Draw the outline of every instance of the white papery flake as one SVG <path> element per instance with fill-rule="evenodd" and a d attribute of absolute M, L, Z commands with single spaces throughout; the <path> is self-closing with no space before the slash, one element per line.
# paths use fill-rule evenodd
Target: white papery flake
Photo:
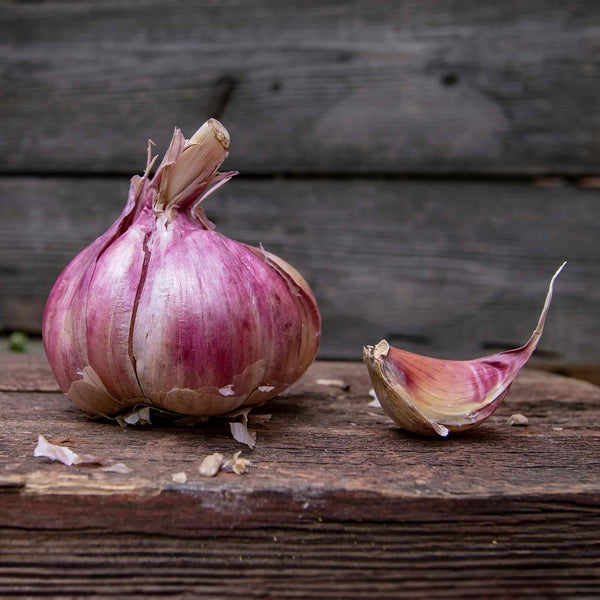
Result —
<path fill-rule="evenodd" d="M 233 384 L 230 384 L 219 389 L 219 393 L 224 396 L 231 396 L 235 394 L 235 393 L 232 388 L 233 388 Z"/>
<path fill-rule="evenodd" d="M 232 435 L 236 441 L 247 445 L 251 448 L 255 447 L 256 441 L 256 431 L 249 431 L 247 427 L 247 423 L 241 422 L 230 422 L 230 427 Z"/>
<path fill-rule="evenodd" d="M 144 406 L 145 407 L 135 408 L 121 415 L 114 417 L 121 427 L 125 427 L 128 425 L 152 425 L 150 414 L 150 407 Z"/>
<path fill-rule="evenodd" d="M 185 472 L 178 472 L 173 474 L 172 475 L 172 481 L 175 483 L 179 484 L 183 484 L 187 482 L 187 476 Z"/>
<path fill-rule="evenodd" d="M 253 407 L 245 407 L 224 415 L 230 419 L 241 417 L 241 421 L 230 421 L 230 427 L 232 435 L 236 441 L 246 444 L 251 448 L 255 447 L 256 439 L 256 432 L 248 430 L 249 414 Z"/>
<path fill-rule="evenodd" d="M 132 411 L 123 417 L 126 424 L 133 425 L 138 425 L 151 424 L 150 411 L 150 407 L 143 407 Z"/>
<path fill-rule="evenodd" d="M 37 445 L 34 451 L 34 457 L 41 457 L 48 458 L 51 460 L 60 462 L 68 466 L 79 464 L 81 460 L 78 454 L 77 454 L 67 447 L 61 446 L 48 442 L 42 434 L 39 434 Z"/>
<path fill-rule="evenodd" d="M 79 455 L 66 446 L 62 446 L 50 443 L 42 434 L 39 434 L 37 444 L 34 450 L 34 457 L 40 457 L 47 458 L 54 461 L 60 462 L 68 466 L 83 464 L 102 464 L 104 459 L 88 455 Z"/>
<path fill-rule="evenodd" d="M 368 393 L 371 398 L 373 398 L 373 400 L 367 405 L 370 407 L 377 407 L 381 408 L 381 405 L 373 388 L 371 388 Z"/>

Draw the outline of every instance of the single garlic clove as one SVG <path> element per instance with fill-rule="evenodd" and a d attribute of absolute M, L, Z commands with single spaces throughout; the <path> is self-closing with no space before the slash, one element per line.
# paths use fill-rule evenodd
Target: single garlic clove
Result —
<path fill-rule="evenodd" d="M 468 361 L 443 360 L 422 356 L 392 347 L 385 339 L 374 346 L 363 347 L 363 359 L 367 367 L 378 399 L 387 414 L 404 429 L 420 434 L 445 436 L 474 427 L 482 422 L 492 414 L 506 395 L 517 374 L 533 353 L 541 336 L 552 297 L 554 281 L 567 263 L 563 263 L 552 278 L 541 315 L 536 328 L 527 343 L 519 348 Z"/>
<path fill-rule="evenodd" d="M 146 175 L 143 177 L 133 176 L 126 205 L 119 217 L 107 231 L 76 256 L 63 271 L 53 288 L 47 301 L 43 319 L 43 334 L 45 351 L 58 383 L 62 390 L 66 392 L 73 382 L 80 379 L 85 366 L 89 365 L 87 336 L 88 328 L 86 316 L 90 285 L 95 272 L 95 266 L 99 255 L 105 252 L 115 240 L 125 233 L 142 210 L 141 196 L 147 183 Z M 49 343 L 49 340 L 59 340 L 61 343 Z M 106 402 L 114 401 L 107 395 Z M 148 160 L 147 173 L 152 161 Z"/>

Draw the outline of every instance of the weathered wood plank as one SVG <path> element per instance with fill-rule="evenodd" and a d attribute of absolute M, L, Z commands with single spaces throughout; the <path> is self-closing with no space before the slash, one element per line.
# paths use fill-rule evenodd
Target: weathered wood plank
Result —
<path fill-rule="evenodd" d="M 215 531 L 212 536 L 189 536 L 182 540 L 169 535 L 115 534 L 86 530 L 55 533 L 37 530 L 0 529 L 3 544 L 0 583 L 6 595 L 59 598 L 92 595 L 116 598 L 128 595 L 145 598 L 190 594 L 218 599 L 233 598 L 344 598 L 468 599 L 487 598 L 589 598 L 598 595 L 596 553 L 598 516 L 586 507 L 572 507 L 567 514 L 559 510 L 543 524 L 534 515 L 508 511 L 498 515 L 482 515 L 466 523 L 450 520 L 426 525 L 412 522 L 382 526 L 331 519 L 322 523 L 301 522 L 289 527 L 246 528 L 242 531 Z"/>
<path fill-rule="evenodd" d="M 191 428 L 162 424 L 122 429 L 113 421 L 91 420 L 62 394 L 50 392 L 0 392 L 3 420 L 13 434 L 4 438 L 0 462 L 13 490 L 23 494 L 80 496 L 92 492 L 114 494 L 113 485 L 122 485 L 124 491 L 148 498 L 163 490 L 250 495 L 257 493 L 299 494 L 299 505 L 325 494 L 348 496 L 348 513 L 358 517 L 362 507 L 350 503 L 353 492 L 380 495 L 385 498 L 428 498 L 446 501 L 458 498 L 558 497 L 562 494 L 584 495 L 600 493 L 600 463 L 589 459 L 598 451 L 600 418 L 600 388 L 584 382 L 532 370 L 523 370 L 501 407 L 481 427 L 447 439 L 430 439 L 403 432 L 379 409 L 368 407 L 370 380 L 362 363 L 316 362 L 295 386 L 256 412 L 273 414 L 271 420 L 251 427 L 258 430 L 257 447 L 252 451 L 232 440 L 226 420 L 217 420 Z M 32 457 L 38 433 L 42 433 L 50 440 L 62 440 L 77 452 L 122 461 L 134 470 L 130 476 L 101 472 L 93 467 L 68 467 Z M 204 457 L 211 452 L 231 453 L 241 448 L 255 462 L 247 478 L 221 472 L 213 479 L 204 479 L 195 471 Z M 529 427 L 512 427 L 506 423 L 507 416 L 519 411 L 529 416 Z M 32 368 L 39 369 L 41 386 L 51 374 L 43 357 L 31 357 Z M 326 378 L 341 379 L 350 385 L 348 392 L 318 381 Z M 187 471 L 187 484 L 172 484 L 171 473 Z M 167 532 L 168 524 L 148 523 L 146 530 Z M 41 526 L 45 515 L 33 514 L 23 518 Z M 2 525 L 11 525 L 7 515 L 0 515 Z M 249 514 L 242 510 L 238 518 L 242 523 Z M 124 523 L 116 530 L 130 530 L 129 524 Z M 142 523 L 144 514 L 136 518 L 136 527 Z"/>
<path fill-rule="evenodd" d="M 0 67 L 3 79 L 0 101 L 3 134 L 0 139 L 0 170 L 15 172 L 137 172 L 144 163 L 146 140 L 152 137 L 162 150 L 175 124 L 190 135 L 208 116 L 222 117 L 233 135 L 231 166 L 246 172 L 401 172 L 587 173 L 599 171 L 600 91 L 597 82 L 600 65 L 600 11 L 596 2 L 588 0 L 512 0 L 503 3 L 431 0 L 362 2 L 257 0 L 212 2 L 84 2 L 4 3 L 0 6 Z"/>
<path fill-rule="evenodd" d="M 385 337 L 397 345 L 420 352 L 452 357 L 473 356 L 519 345 L 528 338 L 536 322 L 551 274 L 564 258 L 570 261 L 559 281 L 548 324 L 537 355 L 541 358 L 592 363 L 600 361 L 600 323 L 597 309 L 600 298 L 600 248 L 597 242 L 598 191 L 573 187 L 541 188 L 525 183 L 482 183 L 449 181 L 329 180 L 233 180 L 207 202 L 206 210 L 222 232 L 238 240 L 256 245 L 260 243 L 298 267 L 313 287 L 324 316 L 322 358 L 359 358 L 362 345 Z M 40 330 L 43 305 L 51 285 L 70 259 L 109 225 L 122 208 L 128 185 L 123 179 L 2 178 L 0 186 L 0 276 L 0 330 L 23 329 L 34 333 Z"/>
<path fill-rule="evenodd" d="M 272 411 L 272 419 L 259 427 L 256 450 L 245 452 L 254 462 L 245 476 L 220 473 L 213 479 L 202 479 L 195 470 L 205 455 L 216 450 L 229 454 L 237 449 L 224 424 L 186 428 L 159 425 L 122 430 L 115 424 L 89 420 L 59 393 L 0 393 L 1 418 L 7 432 L 0 449 L 0 583 L 4 596 L 107 597 L 205 594 L 213 598 L 434 598 L 581 598 L 599 595 L 600 467 L 596 458 L 599 449 L 600 388 L 565 378 L 523 370 L 502 406 L 481 428 L 447 440 L 426 439 L 403 433 L 377 410 L 369 407 L 367 371 L 359 364 L 316 363 L 296 387 L 261 410 Z M 39 431 L 77 451 L 122 461 L 135 470 L 129 475 L 103 473 L 94 468 L 68 467 L 31 457 Z M 523 411 L 531 422 L 525 429 L 507 426 L 506 416 Z M 340 378 L 351 384 L 349 392 L 317 384 L 320 378 Z M 188 484 L 172 484 L 171 473 L 184 470 L 188 475 Z M 44 383 L 43 364 L 31 358 L 30 373 L 37 369 Z"/>
<path fill-rule="evenodd" d="M 15 353 L 6 352 L 0 353 L 0 392 L 60 392 L 60 389 L 53 375 L 43 352 L 36 348 L 35 354 Z"/>

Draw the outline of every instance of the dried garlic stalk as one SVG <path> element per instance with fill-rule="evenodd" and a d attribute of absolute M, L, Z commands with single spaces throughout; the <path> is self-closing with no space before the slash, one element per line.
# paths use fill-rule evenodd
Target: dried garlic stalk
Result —
<path fill-rule="evenodd" d="M 238 475 L 241 475 L 247 472 L 247 468 L 251 463 L 251 461 L 245 458 L 241 458 L 241 451 L 239 451 L 234 454 L 232 458 L 227 460 L 222 466 L 223 470 L 232 472 Z"/>

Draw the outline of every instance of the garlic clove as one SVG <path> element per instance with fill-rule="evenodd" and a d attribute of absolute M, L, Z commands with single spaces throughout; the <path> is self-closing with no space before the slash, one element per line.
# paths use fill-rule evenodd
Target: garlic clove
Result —
<path fill-rule="evenodd" d="M 135 371 L 135 359 L 132 354 L 132 330 L 138 291 L 144 272 L 146 257 L 144 250 L 144 240 L 146 233 L 139 225 L 129 229 L 103 252 L 98 259 L 90 283 L 88 293 L 95 300 L 86 304 L 87 350 L 89 364 L 112 396 L 119 398 L 134 398 L 143 396 Z M 123 360 L 123 349 L 127 349 L 129 360 Z"/>
<path fill-rule="evenodd" d="M 142 209 L 141 195 L 147 183 L 146 175 L 142 177 L 136 176 L 132 178 L 126 206 L 119 217 L 106 232 L 76 256 L 64 270 L 50 293 L 43 316 L 43 331 L 44 347 L 54 374 L 62 391 L 67 394 L 73 381 L 79 379 L 81 371 L 89 364 L 86 315 L 90 285 L 98 258 L 122 233 L 126 231 Z M 61 340 L 54 344 L 53 340 Z"/>
<path fill-rule="evenodd" d="M 533 353 L 541 336 L 552 298 L 554 281 L 567 263 L 563 263 L 551 279 L 544 306 L 535 330 L 526 344 L 519 348 L 468 361 L 455 361 L 430 358 L 394 348 L 384 339 L 375 346 L 363 347 L 363 359 L 367 367 L 378 399 L 387 414 L 404 429 L 424 435 L 439 435 L 444 437 L 451 433 L 462 431 L 478 425 L 491 415 L 506 395 L 517 374 Z"/>
<path fill-rule="evenodd" d="M 321 327 L 321 319 L 316 300 L 309 285 L 301 274 L 291 265 L 279 257 L 263 249 L 259 249 L 266 264 L 275 269 L 286 284 L 295 302 L 297 310 L 302 316 L 303 325 L 300 338 L 298 352 L 299 365 L 293 366 L 288 364 L 288 371 L 298 368 L 302 371 L 306 370 L 314 359 L 314 354 L 320 343 Z"/>
<path fill-rule="evenodd" d="M 185 219 L 176 219 L 166 229 L 158 228 L 148 246 L 148 263 L 144 284 L 138 299 L 132 334 L 132 355 L 135 359 L 135 369 L 144 395 L 154 403 L 176 411 L 181 398 L 190 403 L 190 408 L 180 412 L 192 414 L 193 394 L 171 390 L 199 390 L 201 394 L 212 388 L 215 402 L 202 406 L 202 414 L 217 412 L 230 411 L 246 403 L 250 395 L 263 383 L 264 365 L 268 364 L 280 383 L 291 383 L 312 361 L 318 347 L 318 319 L 312 328 L 305 312 L 312 310 L 290 288 L 290 282 L 243 244 L 233 244 L 217 232 L 203 231 L 201 236 L 192 234 L 197 228 Z M 244 332 L 244 343 L 236 347 L 231 344 L 239 335 Z M 218 391 L 232 384 L 233 395 L 225 395 Z M 275 389 L 262 397 L 269 398 L 278 393 Z M 199 357 L 210 358 L 199 366 Z M 313 331 L 312 339 L 307 339 L 307 331 Z"/>

